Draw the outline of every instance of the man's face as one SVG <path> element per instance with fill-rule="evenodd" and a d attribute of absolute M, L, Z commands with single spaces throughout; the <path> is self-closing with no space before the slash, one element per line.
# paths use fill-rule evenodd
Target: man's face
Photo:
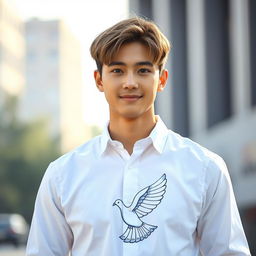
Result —
<path fill-rule="evenodd" d="M 139 42 L 134 42 L 123 45 L 113 58 L 112 62 L 108 65 L 103 65 L 101 77 L 98 71 L 95 72 L 95 78 L 98 89 L 104 93 L 109 105 L 110 113 L 111 118 L 117 118 L 122 117 L 128 119 L 134 119 L 140 117 L 145 117 L 154 115 L 154 102 L 157 91 L 162 91 L 166 83 L 167 77 L 168 75 L 165 69 L 160 77 L 158 65 L 152 63 L 152 57 L 149 53 L 148 48 Z"/>

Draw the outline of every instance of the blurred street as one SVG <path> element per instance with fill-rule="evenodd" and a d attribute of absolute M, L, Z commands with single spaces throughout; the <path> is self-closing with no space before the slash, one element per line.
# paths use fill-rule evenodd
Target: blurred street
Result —
<path fill-rule="evenodd" d="M 9 245 L 0 245 L 0 256 L 25 256 L 25 246 L 22 246 L 18 248 L 13 247 L 15 246 Z"/>

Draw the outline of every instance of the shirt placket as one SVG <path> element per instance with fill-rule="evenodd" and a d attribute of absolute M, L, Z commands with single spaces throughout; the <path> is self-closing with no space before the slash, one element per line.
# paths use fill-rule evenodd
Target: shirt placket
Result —
<path fill-rule="evenodd" d="M 132 155 L 126 159 L 126 163 L 124 169 L 123 190 L 123 201 L 125 205 L 129 207 L 132 203 L 135 195 L 139 192 L 140 188 L 139 187 L 138 173 L 139 171 L 136 165 L 139 155 L 142 152 L 134 149 L 134 151 Z M 129 243 L 125 242 L 123 242 L 123 256 L 129 256 L 131 255 L 135 256 L 139 255 L 138 244 L 138 242 Z M 123 222 L 123 233 L 125 232 L 127 228 L 127 224 Z"/>

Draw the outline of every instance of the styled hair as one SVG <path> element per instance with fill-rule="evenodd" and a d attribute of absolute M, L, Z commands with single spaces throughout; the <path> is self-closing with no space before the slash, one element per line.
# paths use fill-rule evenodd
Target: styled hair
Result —
<path fill-rule="evenodd" d="M 96 37 L 92 44 L 90 48 L 91 56 L 96 62 L 97 68 L 101 75 L 102 73 L 102 68 L 103 64 L 110 64 L 114 56 L 120 49 L 124 44 L 134 42 L 139 42 L 148 47 L 150 55 L 153 57 L 153 63 L 159 66 L 159 70 L 161 71 L 167 60 L 168 54 L 170 50 L 170 44 L 168 40 L 159 29 L 156 24 L 151 21 L 145 19 L 140 17 L 133 18 L 129 18 L 119 22 L 113 26 L 104 31 Z"/>

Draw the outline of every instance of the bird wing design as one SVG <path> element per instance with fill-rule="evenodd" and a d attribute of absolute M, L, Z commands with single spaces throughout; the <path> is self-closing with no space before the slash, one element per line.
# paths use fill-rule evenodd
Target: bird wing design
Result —
<path fill-rule="evenodd" d="M 143 217 L 147 215 L 155 209 L 160 203 L 166 191 L 166 186 L 167 181 L 166 176 L 164 173 L 156 182 L 149 186 L 141 190 L 136 194 L 130 207 L 131 210 L 136 213 L 139 218 Z"/>

